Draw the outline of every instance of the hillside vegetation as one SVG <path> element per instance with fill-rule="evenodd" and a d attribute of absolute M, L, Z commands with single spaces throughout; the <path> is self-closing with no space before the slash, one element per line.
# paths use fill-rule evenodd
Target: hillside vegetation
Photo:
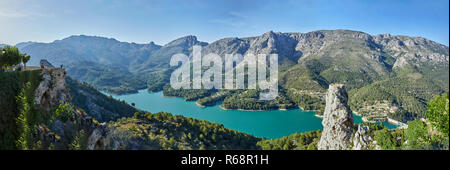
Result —
<path fill-rule="evenodd" d="M 122 148 L 109 148 L 112 149 L 141 149 L 188 150 L 195 149 L 193 150 L 233 149 L 237 149 L 241 150 L 246 149 L 259 149 L 256 144 L 260 139 L 248 134 L 225 128 L 223 125 L 181 116 L 168 113 L 159 113 L 153 114 L 146 112 L 138 112 L 132 117 L 119 119 L 115 122 L 109 122 L 109 127 L 113 129 L 113 134 L 111 134 L 115 140 L 125 144 L 126 147 Z"/>
<path fill-rule="evenodd" d="M 34 112 L 30 116 L 37 122 L 40 116 L 39 115 L 41 111 L 34 107 L 34 94 L 34 90 L 39 84 L 41 80 L 40 76 L 41 70 L 35 70 L 33 71 L 11 72 L 0 72 L 0 140 L 0 150 L 9 149 L 17 149 L 15 142 L 17 141 L 20 135 L 21 131 L 19 126 L 16 122 L 16 118 L 18 117 L 21 112 L 22 108 L 24 104 L 28 105 L 30 112 Z M 18 95 L 22 97 L 23 101 L 18 98 Z"/>

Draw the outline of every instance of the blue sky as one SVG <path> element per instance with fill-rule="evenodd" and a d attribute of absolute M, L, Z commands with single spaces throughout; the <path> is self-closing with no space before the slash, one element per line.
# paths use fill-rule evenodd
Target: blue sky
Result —
<path fill-rule="evenodd" d="M 189 35 L 196 35 L 199 40 L 209 42 L 228 37 L 246 37 L 260 35 L 270 30 L 278 32 L 306 32 L 325 29 L 347 29 L 361 31 L 372 34 L 390 33 L 396 35 L 421 36 L 449 46 L 449 0 L 443 0 L 309 0 L 209 0 L 84 0 L 0 0 L 0 43 L 12 44 L 27 41 L 49 42 L 67 37 L 71 35 L 93 35 L 116 38 L 121 41 L 141 43 L 147 43 L 151 41 L 162 45 L 182 36 Z"/>

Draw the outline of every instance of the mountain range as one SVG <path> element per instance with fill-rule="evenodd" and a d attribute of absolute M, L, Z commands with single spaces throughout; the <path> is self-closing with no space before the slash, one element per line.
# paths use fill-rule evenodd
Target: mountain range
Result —
<path fill-rule="evenodd" d="M 225 97 L 225 108 L 234 103 L 254 103 L 247 108 L 247 106 L 232 107 L 238 109 L 251 109 L 255 107 L 270 106 L 265 108 L 275 109 L 292 104 L 308 110 L 322 110 L 324 105 L 323 98 L 330 83 L 345 83 L 349 93 L 349 103 L 353 110 L 362 115 L 369 120 L 376 120 L 390 118 L 402 121 L 423 117 L 426 109 L 426 103 L 434 96 L 448 91 L 449 78 L 449 47 L 421 37 L 395 36 L 389 34 L 371 35 L 363 32 L 346 30 L 322 30 L 305 33 L 283 33 L 270 31 L 259 36 L 243 38 L 224 38 L 211 43 L 201 42 L 194 36 L 182 37 L 162 46 L 154 43 L 142 44 L 123 42 L 110 38 L 83 35 L 70 37 L 49 43 L 26 42 L 17 44 L 21 52 L 26 53 L 32 56 L 28 65 L 37 65 L 41 59 L 46 59 L 57 66 L 63 65 L 71 77 L 81 81 L 87 82 L 98 89 L 117 94 L 134 93 L 138 90 L 147 88 L 151 91 L 168 91 L 169 76 L 174 68 L 169 67 L 169 62 L 172 55 L 179 53 L 191 55 L 193 45 L 202 45 L 202 54 L 215 53 L 220 55 L 237 53 L 244 54 L 251 53 L 268 54 L 275 53 L 279 55 L 280 100 L 275 102 L 260 102 L 252 99 L 259 97 L 246 95 L 239 91 L 232 93 Z M 210 91 L 192 99 L 206 100 L 218 92 Z M 176 96 L 187 97 L 187 93 L 172 93 Z"/>

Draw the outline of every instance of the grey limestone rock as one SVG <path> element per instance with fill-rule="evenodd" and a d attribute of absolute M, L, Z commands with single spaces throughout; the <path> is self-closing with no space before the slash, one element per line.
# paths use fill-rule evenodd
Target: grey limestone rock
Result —
<path fill-rule="evenodd" d="M 344 150 L 348 149 L 351 145 L 351 141 L 353 134 L 353 117 L 352 112 L 347 104 L 348 98 L 347 93 L 343 84 L 330 84 L 326 98 L 326 107 L 325 109 L 322 123 L 324 128 L 322 134 L 321 138 L 318 144 L 318 148 L 321 150 Z"/>

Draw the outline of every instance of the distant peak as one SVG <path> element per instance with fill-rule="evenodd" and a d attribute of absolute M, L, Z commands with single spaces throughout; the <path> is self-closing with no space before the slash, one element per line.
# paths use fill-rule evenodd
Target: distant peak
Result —
<path fill-rule="evenodd" d="M 193 35 L 189 35 L 179 38 L 179 40 L 186 40 L 193 41 L 197 41 L 197 37 Z"/>
<path fill-rule="evenodd" d="M 263 34 L 266 35 L 274 35 L 276 33 L 274 32 L 271 30 Z"/>

